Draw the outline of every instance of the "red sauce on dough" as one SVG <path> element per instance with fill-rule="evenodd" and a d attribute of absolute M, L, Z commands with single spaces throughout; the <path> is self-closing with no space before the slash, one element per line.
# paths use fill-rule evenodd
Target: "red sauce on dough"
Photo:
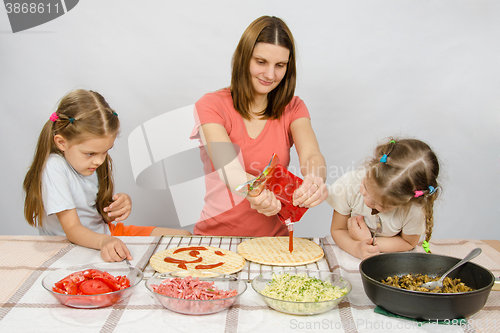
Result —
<path fill-rule="evenodd" d="M 195 257 L 197 257 L 200 253 L 200 252 L 196 250 L 192 250 L 189 252 L 190 256 Z"/>
<path fill-rule="evenodd" d="M 195 269 L 209 269 L 214 268 L 220 266 L 224 264 L 224 262 L 220 262 L 216 264 L 204 265 L 199 265 L 195 266 Z"/>
<path fill-rule="evenodd" d="M 176 249 L 173 253 L 175 253 L 173 254 L 185 251 L 198 250 L 207 250 L 207 248 L 205 247 L 187 247 L 185 248 L 180 248 Z"/>
<path fill-rule="evenodd" d="M 217 250 L 218 251 L 214 251 L 214 253 L 218 255 L 222 256 L 226 255 L 222 252 Z"/>
<path fill-rule="evenodd" d="M 176 259 L 171 257 L 167 257 L 163 259 L 165 260 L 163 261 L 170 263 L 182 264 L 191 263 L 198 263 L 202 261 L 202 257 L 200 257 L 192 261 L 188 261 L 180 259 Z"/>
<path fill-rule="evenodd" d="M 293 230 L 291 231 L 289 231 L 289 252 L 292 253 L 293 251 Z"/>
<path fill-rule="evenodd" d="M 181 263 L 177 266 L 182 269 L 187 270 L 187 267 L 185 263 Z"/>

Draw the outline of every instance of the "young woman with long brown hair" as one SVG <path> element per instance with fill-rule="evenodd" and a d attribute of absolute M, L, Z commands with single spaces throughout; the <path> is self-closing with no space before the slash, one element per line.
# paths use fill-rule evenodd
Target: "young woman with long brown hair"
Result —
<path fill-rule="evenodd" d="M 263 16 L 251 23 L 242 35 L 233 56 L 231 86 L 203 96 L 195 105 L 195 126 L 191 138 L 200 140 L 203 146 L 200 153 L 205 169 L 206 189 L 205 204 L 194 230 L 194 234 L 211 235 L 261 236 L 287 235 L 287 229 L 279 220 L 276 214 L 281 210 L 281 204 L 272 192 L 265 190 L 255 197 L 248 195 L 241 198 L 233 194 L 236 186 L 254 178 L 267 166 L 273 153 L 277 154 L 283 166 L 288 167 L 290 160 L 290 149 L 295 143 L 300 165 L 300 172 L 304 179 L 303 184 L 295 191 L 294 205 L 304 207 L 315 207 L 327 197 L 325 161 L 312 128 L 308 109 L 300 98 L 294 95 L 296 80 L 296 59 L 294 39 L 287 25 L 277 17 Z"/>

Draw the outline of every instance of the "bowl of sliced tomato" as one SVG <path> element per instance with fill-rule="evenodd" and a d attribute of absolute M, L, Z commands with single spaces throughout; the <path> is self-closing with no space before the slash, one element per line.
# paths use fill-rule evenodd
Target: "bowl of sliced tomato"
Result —
<path fill-rule="evenodd" d="M 121 263 L 96 263 L 84 265 L 62 268 L 47 274 L 42 281 L 42 286 L 62 304 L 70 307 L 87 309 L 107 307 L 121 302 L 130 297 L 135 286 L 141 282 L 143 278 L 143 273 L 137 268 Z"/>

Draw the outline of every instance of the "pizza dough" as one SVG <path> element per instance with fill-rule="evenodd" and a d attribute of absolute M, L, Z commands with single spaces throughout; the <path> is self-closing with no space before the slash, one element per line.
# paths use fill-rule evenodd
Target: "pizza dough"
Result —
<path fill-rule="evenodd" d="M 178 263 L 173 263 L 165 262 L 164 259 L 168 257 L 181 260 L 192 261 L 200 257 L 202 258 L 202 262 L 192 263 L 186 263 L 187 271 L 196 271 L 195 266 L 216 264 L 221 262 L 225 263 L 220 266 L 202 270 L 226 274 L 232 274 L 241 270 L 245 264 L 245 259 L 236 253 L 229 250 L 208 246 L 199 245 L 197 246 L 182 246 L 161 251 L 153 255 L 150 259 L 151 266 L 157 271 L 161 273 L 166 273 L 176 271 L 184 271 L 184 269 L 180 268 Z M 189 251 L 184 251 L 173 254 L 175 250 L 189 248 L 197 248 L 201 246 L 207 248 L 207 250 L 198 250 L 199 254 L 196 256 L 191 256 Z M 221 252 L 225 255 L 220 255 L 216 254 L 216 250 Z"/>
<path fill-rule="evenodd" d="M 280 266 L 296 266 L 303 265 L 315 262 L 323 257 L 324 253 L 320 246 L 313 242 L 302 238 L 293 238 L 294 248 L 292 253 L 289 252 L 289 242 L 288 237 L 261 237 L 245 241 L 239 244 L 237 248 L 238 253 L 246 259 L 260 264 Z"/>

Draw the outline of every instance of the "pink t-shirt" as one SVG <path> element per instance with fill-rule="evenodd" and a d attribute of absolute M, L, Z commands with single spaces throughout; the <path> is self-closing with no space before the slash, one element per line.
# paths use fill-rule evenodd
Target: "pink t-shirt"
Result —
<path fill-rule="evenodd" d="M 249 136 L 242 117 L 234 108 L 229 87 L 215 92 L 204 95 L 195 105 L 195 126 L 190 138 L 200 140 L 200 154 L 204 166 L 206 191 L 204 207 L 194 228 L 194 234 L 205 235 L 232 236 L 267 236 L 288 235 L 287 228 L 281 223 L 276 215 L 268 217 L 250 208 L 250 203 L 245 199 L 231 192 L 220 179 L 214 168 L 208 155 L 202 146 L 198 130 L 200 125 L 210 123 L 221 124 L 226 130 L 237 153 L 241 152 L 246 172 L 256 176 L 268 165 L 273 153 L 277 154 L 282 165 L 288 167 L 290 160 L 290 149 L 294 143 L 290 129 L 291 122 L 299 118 L 310 117 L 307 108 L 302 100 L 295 96 L 287 106 L 280 120 L 272 120 L 268 119 L 262 132 L 254 139 Z"/>

